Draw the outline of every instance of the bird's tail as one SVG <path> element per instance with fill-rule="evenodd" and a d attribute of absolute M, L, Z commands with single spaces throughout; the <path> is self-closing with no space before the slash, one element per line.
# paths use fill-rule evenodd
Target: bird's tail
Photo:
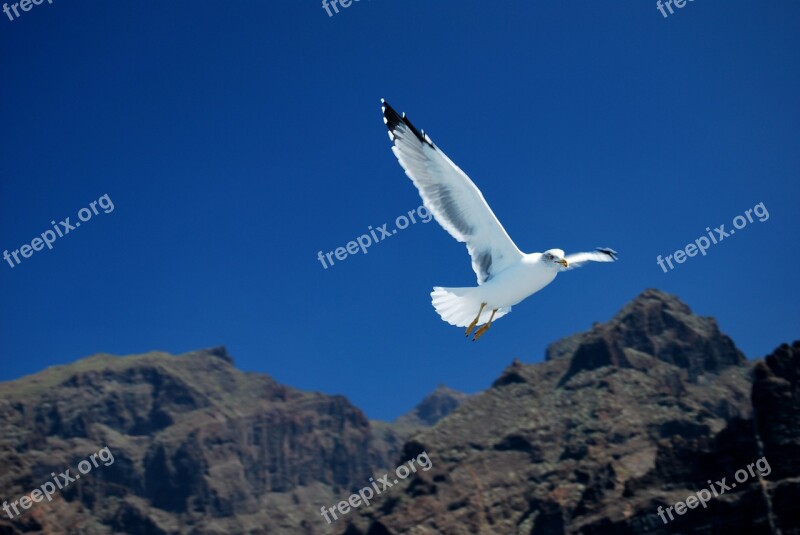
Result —
<path fill-rule="evenodd" d="M 462 327 L 468 327 L 477 315 L 481 307 L 480 299 L 476 294 L 477 287 L 448 288 L 434 287 L 431 295 L 434 308 L 444 321 L 452 325 Z M 477 325 L 485 324 L 491 316 L 491 311 L 490 307 L 484 307 Z M 511 307 L 499 308 L 494 317 L 494 321 L 511 311 Z"/>

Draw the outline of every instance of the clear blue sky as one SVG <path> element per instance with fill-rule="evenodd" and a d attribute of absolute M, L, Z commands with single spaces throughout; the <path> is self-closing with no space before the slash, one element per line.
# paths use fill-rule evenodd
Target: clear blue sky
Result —
<path fill-rule="evenodd" d="M 650 0 L 566 3 L 399 0 L 361 0 L 329 18 L 317 0 L 210 2 L 97 2 L 55 0 L 34 7 L 12 22 L 0 12 L 0 251 L 17 249 L 65 218 L 107 193 L 115 205 L 14 268 L 0 262 L 0 380 L 8 380 L 99 352 L 127 354 L 161 350 L 178 353 L 224 343 L 243 370 L 264 372 L 293 387 L 345 395 L 372 418 L 396 418 L 441 382 L 470 393 L 486 388 L 513 359 L 540 361 L 547 343 L 607 319 L 643 289 L 654 286 L 677 294 L 702 315 L 713 315 L 750 359 L 798 336 L 800 124 L 800 3 L 793 1 L 696 0 L 665 20 Z M 516 243 L 522 250 L 615 248 L 622 260 L 561 274 L 552 285 L 515 308 L 476 344 L 439 319 L 429 302 L 431 286 L 470 286 L 476 282 L 465 249 L 434 223 L 417 224 L 325 270 L 315 256 L 338 247 L 420 205 L 419 197 L 392 154 L 380 112 L 381 96 L 407 115 L 474 179 Z M 656 256 L 669 254 L 761 202 L 771 214 L 666 274 L 656 265 Z"/>

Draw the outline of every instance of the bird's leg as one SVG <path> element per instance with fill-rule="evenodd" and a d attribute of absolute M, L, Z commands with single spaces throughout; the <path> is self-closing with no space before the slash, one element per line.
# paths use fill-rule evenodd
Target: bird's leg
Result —
<path fill-rule="evenodd" d="M 466 332 L 465 336 L 468 337 L 477 324 L 481 315 L 482 311 L 486 305 L 486 303 L 482 303 L 478 314 L 476 317 L 469 326 L 466 331 Z"/>
<path fill-rule="evenodd" d="M 488 322 L 483 326 L 476 331 L 473 340 L 474 341 L 478 340 L 489 328 L 496 313 L 498 309 L 493 309 L 492 313 Z"/>

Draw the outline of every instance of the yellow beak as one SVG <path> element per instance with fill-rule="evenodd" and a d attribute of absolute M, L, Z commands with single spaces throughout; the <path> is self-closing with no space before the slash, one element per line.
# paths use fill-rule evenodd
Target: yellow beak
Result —
<path fill-rule="evenodd" d="M 560 264 L 566 268 L 567 266 L 568 268 L 568 262 L 566 259 L 563 259 L 555 261 Z"/>

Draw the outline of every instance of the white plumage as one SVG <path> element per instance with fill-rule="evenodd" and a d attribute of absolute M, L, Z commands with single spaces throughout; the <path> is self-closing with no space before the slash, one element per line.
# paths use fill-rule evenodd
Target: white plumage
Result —
<path fill-rule="evenodd" d="M 444 229 L 458 241 L 466 244 L 478 282 L 477 287 L 455 288 L 434 287 L 432 294 L 432 304 L 443 320 L 455 326 L 468 327 L 467 336 L 473 326 L 488 324 L 476 333 L 476 340 L 492 321 L 510 312 L 511 307 L 552 282 L 559 271 L 579 266 L 588 261 L 610 262 L 616 260 L 616 253 L 610 248 L 564 256 L 564 251 L 554 249 L 541 253 L 525 254 L 514 244 L 472 180 L 439 149 L 424 132 L 418 131 L 403 114 L 402 117 L 382 99 L 384 117 L 393 145 L 392 150 L 401 165 L 418 190 L 425 206 Z"/>

